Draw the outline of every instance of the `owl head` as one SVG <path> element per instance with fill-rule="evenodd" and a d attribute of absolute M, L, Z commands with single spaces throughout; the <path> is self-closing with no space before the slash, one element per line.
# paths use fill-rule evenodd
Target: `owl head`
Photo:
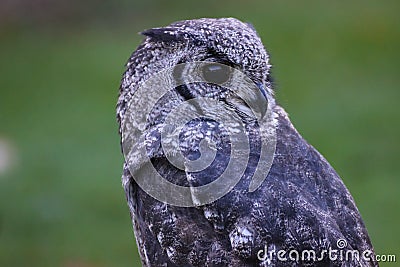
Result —
<path fill-rule="evenodd" d="M 124 110 L 132 94 L 138 86 L 152 75 L 168 68 L 175 68 L 175 79 L 180 79 L 190 77 L 189 72 L 182 67 L 175 67 L 180 64 L 194 62 L 205 62 L 197 72 L 201 74 L 206 81 L 217 84 L 228 79 L 233 69 L 238 70 L 256 84 L 261 93 L 271 101 L 273 97 L 270 72 L 269 56 L 256 32 L 251 24 L 244 23 L 234 18 L 202 18 L 175 22 L 165 27 L 148 29 L 140 33 L 147 36 L 128 60 L 127 69 L 123 76 L 120 89 L 120 95 L 117 108 L 119 121 L 123 116 Z M 186 98 L 202 96 L 211 96 L 221 94 L 225 90 L 216 87 L 212 88 L 208 85 L 206 90 L 200 86 L 191 88 L 181 87 L 181 94 Z M 257 99 L 260 92 L 256 92 Z"/>

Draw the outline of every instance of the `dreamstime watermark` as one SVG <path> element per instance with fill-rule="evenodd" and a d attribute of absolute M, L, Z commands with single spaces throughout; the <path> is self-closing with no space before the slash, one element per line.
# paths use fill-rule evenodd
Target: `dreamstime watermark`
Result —
<path fill-rule="evenodd" d="M 240 111 L 253 119 L 259 127 L 261 139 L 260 157 L 249 186 L 249 192 L 255 191 L 268 175 L 274 156 L 276 144 L 276 134 L 275 127 L 272 122 L 272 106 L 268 95 L 262 85 L 257 85 L 240 70 L 221 64 L 213 62 L 190 62 L 163 69 L 136 87 L 122 122 L 122 146 L 125 160 L 133 177 L 140 187 L 147 193 L 158 200 L 168 204 L 183 207 L 199 206 L 211 203 L 229 193 L 240 180 L 246 170 L 250 153 L 249 136 L 245 129 L 245 123 L 239 115 Z M 186 125 L 199 118 L 217 122 L 229 135 L 230 148 L 229 162 L 221 175 L 210 183 L 200 186 L 182 186 L 172 183 L 161 176 L 150 162 L 149 150 L 158 150 L 153 146 L 160 146 L 164 155 L 173 166 L 188 173 L 201 171 L 209 167 L 215 158 L 217 149 L 211 137 L 199 143 L 200 157 L 194 160 L 189 159 L 182 154 L 180 147 L 181 141 L 181 135 Z M 200 94 L 187 100 L 165 99 L 170 97 L 172 91 L 183 85 L 191 85 L 195 90 L 204 86 L 228 90 L 226 97 L 221 99 L 201 96 Z M 158 118 L 155 111 L 165 114 L 162 119 Z M 192 86 L 197 83 L 200 87 Z M 140 170 L 140 175 L 135 174 Z"/>
<path fill-rule="evenodd" d="M 263 261 L 271 262 L 276 260 L 280 262 L 319 262 L 327 260 L 333 262 L 337 261 L 344 262 L 357 262 L 361 261 L 366 262 L 372 261 L 383 262 L 396 262 L 396 255 L 392 254 L 376 254 L 371 250 L 367 250 L 361 251 L 353 249 L 345 249 L 349 245 L 345 239 L 338 239 L 336 243 L 337 249 L 330 248 L 319 251 L 311 250 L 313 249 L 299 251 L 295 249 L 287 250 L 282 249 L 277 251 L 274 249 L 268 249 L 267 245 L 262 249 L 257 252 L 257 256 L 258 260 Z"/>

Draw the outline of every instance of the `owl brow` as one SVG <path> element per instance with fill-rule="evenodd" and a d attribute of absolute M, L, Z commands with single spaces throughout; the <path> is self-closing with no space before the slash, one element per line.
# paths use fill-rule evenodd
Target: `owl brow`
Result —
<path fill-rule="evenodd" d="M 235 67 L 235 64 L 229 60 L 229 59 L 226 54 L 219 52 L 211 48 L 208 48 L 207 51 L 208 55 L 203 59 L 205 60 L 209 59 L 213 59 L 217 62 L 231 67 Z"/>

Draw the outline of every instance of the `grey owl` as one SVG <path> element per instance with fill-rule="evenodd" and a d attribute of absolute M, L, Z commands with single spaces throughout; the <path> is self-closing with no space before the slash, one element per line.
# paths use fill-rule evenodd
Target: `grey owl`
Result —
<path fill-rule="evenodd" d="M 276 104 L 270 70 L 269 56 L 253 26 L 233 18 L 210 19 L 206 18 L 175 22 L 165 27 L 146 30 L 141 33 L 147 37 L 131 55 L 121 82 L 117 110 L 122 146 L 130 139 L 133 153 L 125 153 L 122 181 L 143 266 L 378 266 L 369 236 L 352 197 L 340 178 L 324 157 L 303 139 L 293 126 L 283 108 Z M 220 122 L 218 115 L 227 111 L 244 125 L 241 129 L 248 141 L 244 172 L 235 169 L 241 162 L 232 165 L 233 171 L 224 183 L 230 184 L 229 178 L 235 173 L 240 173 L 239 178 L 223 195 L 207 202 L 196 199 L 196 188 L 216 181 L 229 166 L 229 162 L 235 159 L 235 147 L 228 135 L 235 132 L 227 121 Z M 196 110 L 197 118 L 188 118 L 179 130 L 172 152 L 166 152 L 162 144 L 162 133 L 171 112 L 185 102 L 189 110 Z M 193 205 L 176 205 L 165 200 L 164 196 L 175 197 L 175 193 L 153 185 L 157 174 L 166 181 L 189 189 L 188 193 Z M 249 190 L 257 167 L 269 165 L 261 155 L 263 138 L 270 134 L 274 127 L 275 141 L 271 164 L 256 188 Z M 206 146 L 213 151 L 212 159 L 207 167 L 197 170 L 173 164 L 171 156 L 180 154 L 185 162 L 194 161 L 202 156 L 202 140 L 206 140 Z M 224 85 L 234 76 L 232 70 L 241 71 L 255 86 L 239 95 Z M 162 73 L 166 69 L 172 70 L 146 88 L 136 100 L 132 100 L 143 85 L 155 75 Z M 190 100 L 206 98 L 221 104 L 218 111 Z M 133 120 L 143 117 L 141 121 L 127 126 L 123 124 L 127 116 Z M 200 80 L 189 74 L 191 68 L 201 76 Z M 216 192 L 221 189 L 216 185 L 212 189 Z M 186 65 L 195 61 L 197 65 Z M 128 112 L 131 107 L 136 112 Z M 156 101 L 150 101 L 156 95 Z"/>

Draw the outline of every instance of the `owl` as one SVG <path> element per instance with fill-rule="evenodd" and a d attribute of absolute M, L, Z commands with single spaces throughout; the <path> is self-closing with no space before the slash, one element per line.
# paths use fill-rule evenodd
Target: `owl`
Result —
<path fill-rule="evenodd" d="M 165 27 L 149 29 L 141 33 L 146 37 L 129 59 L 121 82 L 117 110 L 122 149 L 125 158 L 122 181 L 143 266 L 378 266 L 370 239 L 354 200 L 338 175 L 321 154 L 303 139 L 292 124 L 283 108 L 275 101 L 269 56 L 253 26 L 233 18 L 205 18 L 175 22 Z"/>

